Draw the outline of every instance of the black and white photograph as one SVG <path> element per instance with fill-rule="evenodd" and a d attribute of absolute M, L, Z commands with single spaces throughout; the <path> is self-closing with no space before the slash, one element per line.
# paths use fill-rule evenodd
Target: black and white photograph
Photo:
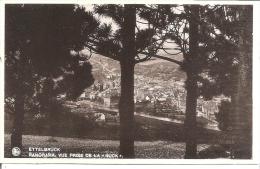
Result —
<path fill-rule="evenodd" d="M 4 120 L 3 150 L 5 159 L 44 159 L 48 160 L 59 159 L 135 159 L 204 159 L 253 160 L 253 108 L 252 84 L 253 44 L 253 18 L 254 6 L 250 4 L 132 4 L 55 4 L 5 3 L 4 8 L 4 58 L 1 58 L 4 63 L 4 111 L 3 116 Z"/>

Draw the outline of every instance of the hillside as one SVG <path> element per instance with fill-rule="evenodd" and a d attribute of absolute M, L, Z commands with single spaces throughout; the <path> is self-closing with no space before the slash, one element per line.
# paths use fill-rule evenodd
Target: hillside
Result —
<path fill-rule="evenodd" d="M 135 66 L 135 75 L 142 75 L 149 78 L 156 79 L 164 81 L 169 81 L 167 80 L 174 79 L 178 81 L 186 78 L 185 72 L 181 71 L 179 66 L 173 63 L 166 61 L 158 59 L 153 59 L 153 60 L 140 63 Z M 102 56 L 94 55 L 90 60 L 91 63 L 93 67 L 93 72 L 94 76 L 97 81 L 101 81 L 105 80 L 105 77 L 114 74 L 120 74 L 120 67 L 118 62 L 108 58 Z M 180 56 L 176 59 L 180 60 L 181 56 Z"/>

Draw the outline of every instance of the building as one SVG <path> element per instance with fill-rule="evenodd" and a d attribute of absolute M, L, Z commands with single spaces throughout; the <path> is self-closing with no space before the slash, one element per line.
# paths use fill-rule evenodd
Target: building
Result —
<path fill-rule="evenodd" d="M 104 106 L 109 107 L 111 106 L 111 98 L 109 97 L 105 97 L 104 96 L 103 101 Z"/>

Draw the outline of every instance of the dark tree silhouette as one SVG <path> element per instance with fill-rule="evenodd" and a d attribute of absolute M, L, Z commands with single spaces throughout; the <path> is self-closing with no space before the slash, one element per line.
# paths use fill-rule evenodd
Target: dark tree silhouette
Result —
<path fill-rule="evenodd" d="M 193 6 L 190 6 L 191 17 L 189 19 L 189 52 L 188 56 L 184 54 L 184 63 L 185 61 L 184 70 L 185 70 L 187 75 L 186 84 L 187 95 L 186 98 L 186 114 L 185 112 L 186 117 L 184 123 L 186 138 L 186 145 L 185 158 L 189 159 L 192 158 L 196 158 L 197 150 L 197 132 L 197 126 L 196 117 L 197 113 L 196 108 L 197 108 L 198 88 L 198 74 L 200 70 L 198 67 L 201 60 L 199 57 L 198 45 L 199 41 L 199 26 L 197 22 L 199 15 L 199 6 L 195 5 L 191 5 Z"/>
<path fill-rule="evenodd" d="M 231 75 L 235 77 L 231 84 L 233 89 L 230 94 L 231 98 L 231 110 L 228 118 L 230 121 L 227 131 L 233 140 L 233 144 L 231 146 L 234 152 L 234 158 L 244 158 L 248 159 L 252 157 L 252 20 L 253 12 L 252 6 L 230 6 L 229 8 L 223 9 L 229 13 L 230 20 L 227 20 L 232 23 L 236 27 L 223 28 L 225 33 L 230 33 L 233 40 L 229 40 L 229 44 L 232 42 L 235 49 L 233 60 L 233 64 L 235 68 Z"/>
<path fill-rule="evenodd" d="M 156 15 L 159 21 L 155 22 L 157 20 L 149 19 L 149 16 L 144 16 L 145 19 L 150 21 L 151 24 L 160 25 L 161 30 L 165 32 L 160 38 L 164 40 L 163 43 L 170 40 L 172 44 L 173 43 L 178 45 L 177 49 L 173 47 L 167 49 L 162 46 L 162 50 L 167 54 L 172 57 L 181 53 L 183 54 L 183 61 L 177 61 L 171 58 L 163 58 L 160 56 L 158 57 L 169 61 L 174 63 L 180 65 L 182 70 L 186 72 L 187 77 L 186 82 L 186 88 L 187 92 L 186 101 L 186 117 L 184 123 L 185 132 L 186 138 L 186 147 L 185 158 L 196 158 L 197 150 L 196 132 L 197 130 L 196 116 L 196 112 L 198 93 L 198 86 L 199 74 L 202 70 L 205 62 L 206 56 L 200 51 L 199 44 L 200 36 L 199 32 L 199 28 L 200 6 L 196 5 L 185 5 L 180 7 L 184 8 L 181 13 L 175 12 L 181 10 L 177 8 L 181 6 L 172 5 L 164 5 L 159 8 L 161 12 L 157 15 Z M 178 52 L 173 53 L 168 51 L 174 50 Z"/>
<path fill-rule="evenodd" d="M 213 96 L 221 93 L 230 92 L 226 86 L 227 82 L 232 82 L 232 84 L 237 84 L 237 73 L 231 73 L 237 71 L 239 67 L 233 66 L 235 63 L 234 54 L 237 49 L 236 45 L 236 41 L 232 34 L 238 35 L 237 28 L 243 22 L 237 23 L 234 17 L 237 14 L 232 10 L 223 12 L 223 8 L 229 8 L 229 6 L 213 6 L 207 5 L 203 6 L 193 5 L 184 5 L 180 6 L 172 5 L 136 5 L 138 17 L 144 20 L 137 20 L 137 23 L 145 24 L 148 29 L 142 30 L 136 25 L 137 32 L 135 41 L 136 49 L 136 54 L 135 63 L 137 63 L 148 60 L 152 57 L 158 58 L 170 61 L 181 66 L 182 69 L 187 73 L 186 86 L 187 91 L 185 128 L 186 130 L 186 151 L 185 158 L 196 158 L 197 151 L 196 136 L 196 115 L 197 99 L 199 95 L 203 95 L 205 99 L 209 99 Z M 119 5 L 104 5 L 96 8 L 97 13 L 110 17 L 117 23 L 120 28 L 108 40 L 92 38 L 92 44 L 96 44 L 102 42 L 101 45 L 97 45 L 96 51 L 101 54 L 121 62 L 123 60 L 122 51 L 123 28 L 122 25 L 125 20 L 123 20 L 124 9 Z M 179 61 L 171 58 L 181 53 L 185 56 L 183 61 Z M 179 47 L 165 48 L 164 43 L 175 43 Z M 163 51 L 171 57 L 166 57 L 158 54 Z M 214 74 L 223 78 L 215 77 L 211 75 Z M 108 30 L 110 25 L 104 25 Z M 198 83 L 202 84 L 202 88 L 198 86 Z M 87 45 L 91 49 L 93 49 L 91 45 Z M 145 55 L 141 59 L 140 54 Z M 178 52 L 172 53 L 173 49 Z M 128 78 L 131 79 L 131 74 Z"/>
<path fill-rule="evenodd" d="M 140 11 L 143 5 L 101 5 L 99 6 L 95 6 L 95 12 L 101 15 L 112 18 L 115 23 L 119 27 L 116 31 L 111 29 L 111 25 L 105 24 L 101 25 L 99 30 L 95 36 L 91 36 L 86 43 L 86 47 L 91 51 L 102 55 L 118 61 L 120 65 L 121 69 L 121 95 L 119 104 L 120 124 L 120 148 L 119 153 L 125 158 L 134 158 L 134 68 L 135 64 L 140 62 L 145 61 L 151 58 L 152 54 L 156 54 L 157 50 L 152 44 L 156 42 L 151 41 L 156 32 L 156 30 L 149 27 L 143 29 L 139 29 L 137 25 L 136 16 Z"/>
<path fill-rule="evenodd" d="M 240 26 L 246 24 L 250 29 L 250 16 L 247 16 L 248 20 L 246 21 L 237 19 L 238 11 L 241 11 L 239 6 L 213 6 L 207 5 L 203 6 L 189 5 L 182 5 L 178 6 L 174 5 L 161 5 L 161 12 L 156 17 L 162 20 L 151 19 L 152 13 L 157 13 L 152 9 L 150 8 L 141 16 L 151 24 L 156 25 L 160 25 L 162 32 L 167 32 L 160 37 L 166 42 L 170 39 L 174 41 L 178 46 L 177 50 L 178 50 L 183 54 L 184 58 L 183 62 L 179 62 L 173 59 L 165 59 L 179 65 L 187 73 L 186 88 L 187 92 L 186 105 L 186 118 L 185 122 L 186 134 L 186 151 L 185 158 L 196 158 L 196 104 L 198 96 L 201 95 L 206 99 L 210 99 L 219 94 L 231 95 L 232 100 L 234 100 L 234 93 L 237 93 L 236 87 L 238 84 L 238 71 L 240 69 L 237 63 L 238 59 L 238 37 L 242 34 L 238 31 L 241 30 Z M 170 56 L 174 57 L 177 53 L 168 52 L 172 49 L 161 48 Z M 247 37 L 251 37 L 250 30 L 247 31 Z M 250 53 L 249 47 L 247 49 L 239 48 Z M 250 46 L 250 40 L 247 41 L 247 46 Z M 197 86 L 199 82 L 202 86 Z M 169 10 L 170 7 L 174 10 Z M 250 60 L 246 63 L 251 63 Z"/>
<path fill-rule="evenodd" d="M 144 9 L 151 10 L 145 5 L 102 5 L 95 7 L 95 12 L 101 15 L 112 18 L 119 28 L 113 32 L 110 25 L 105 24 L 101 25 L 100 29 L 95 36 L 90 37 L 86 45 L 86 47 L 93 52 L 98 53 L 106 57 L 119 61 L 121 69 L 121 95 L 119 104 L 120 122 L 120 148 L 119 153 L 125 158 L 134 158 L 134 68 L 135 64 L 148 60 L 152 57 L 154 57 L 176 61 L 156 54 L 163 43 L 158 41 L 155 37 L 159 37 L 158 35 L 163 33 L 160 30 L 160 25 L 149 25 L 147 28 L 147 23 L 143 23 L 146 25 L 144 29 L 140 29 L 136 24 L 141 22 L 136 20 L 136 15 L 141 15 Z M 159 13 L 156 7 L 155 12 Z"/>
<path fill-rule="evenodd" d="M 176 31 L 176 27 L 173 28 L 168 25 L 175 21 L 176 16 L 170 9 L 175 6 L 167 5 L 143 5 L 133 6 L 138 10 L 134 13 L 147 22 L 136 21 L 139 23 L 145 24 L 147 28 L 141 31 L 136 25 L 137 32 L 135 40 L 131 40 L 133 44 L 135 42 L 136 54 L 132 53 L 132 60 L 130 61 L 122 51 L 129 50 L 124 48 L 125 43 L 124 38 L 133 39 L 129 26 L 131 28 L 133 23 L 126 23 L 129 21 L 122 17 L 124 15 L 125 9 L 118 5 L 105 5 L 96 7 L 96 12 L 102 15 L 111 17 L 121 27 L 111 38 L 106 41 L 94 38 L 93 39 L 92 44 L 97 44 L 97 48 L 93 49 L 92 46 L 88 46 L 89 48 L 95 50 L 96 52 L 111 58 L 120 61 L 121 69 L 121 96 L 119 108 L 119 112 L 126 111 L 124 107 L 129 107 L 128 116 L 129 121 L 124 121 L 127 116 L 121 113 L 120 115 L 121 123 L 121 139 L 125 139 L 120 141 L 120 148 L 128 144 L 127 151 L 133 152 L 134 142 L 133 135 L 129 134 L 127 143 L 126 140 L 125 133 L 131 133 L 130 128 L 133 128 L 132 120 L 134 111 L 134 105 L 132 102 L 132 96 L 130 97 L 134 85 L 133 74 L 134 67 L 132 62 L 137 63 L 148 60 L 152 57 L 163 59 L 181 65 L 188 75 L 187 84 L 187 90 L 189 90 L 187 98 L 187 109 L 188 123 L 186 120 L 187 131 L 191 131 L 186 137 L 192 148 L 188 148 L 190 152 L 192 151 L 196 153 L 196 149 L 194 150 L 196 146 L 195 132 L 196 130 L 196 114 L 197 84 L 198 74 L 200 70 L 196 70 L 199 66 L 197 65 L 199 58 L 197 57 L 198 33 L 198 25 L 193 16 L 191 17 L 190 21 L 193 28 L 189 31 L 193 34 L 190 42 L 191 50 L 188 54 L 186 50 L 187 40 L 179 37 L 178 31 Z M 163 46 L 168 38 L 178 42 L 177 43 L 181 48 L 181 52 L 184 52 L 185 58 L 184 63 L 174 59 L 157 54 L 160 50 L 168 54 L 167 49 Z M 120 149 L 120 153 L 126 158 L 133 157 L 128 154 Z M 124 89 L 128 89 L 129 96 L 128 97 L 128 103 L 125 99 Z M 184 15 L 178 15 L 180 23 L 182 20 Z M 179 30 L 182 25 L 179 23 L 175 23 L 174 27 L 178 24 Z M 177 55 L 180 53 L 178 52 L 170 55 Z M 132 48 L 134 52 L 134 46 L 127 46 Z M 129 25 L 124 28 L 124 24 Z M 125 30 L 129 33 L 124 34 Z M 102 45 L 100 47 L 100 41 Z M 120 45 L 120 44 L 122 44 L 122 49 Z M 190 13 L 186 15 L 191 15 Z"/>
<path fill-rule="evenodd" d="M 209 62 L 209 75 L 214 79 L 214 83 L 210 83 L 212 93 L 204 91 L 203 93 L 210 96 L 218 94 L 223 94 L 231 98 L 231 107 L 229 113 L 223 116 L 225 117 L 224 121 L 229 121 L 225 131 L 229 135 L 231 140 L 233 140 L 231 147 L 233 149 L 235 158 L 251 158 L 252 134 L 252 10 L 253 12 L 252 6 L 243 5 L 245 6 L 231 6 L 222 6 L 214 13 L 210 13 L 208 17 L 210 23 L 211 23 L 219 30 L 219 34 L 215 34 L 215 38 L 208 39 L 208 41 L 214 54 Z M 242 146 L 245 150 L 240 150 Z M 206 83 L 203 88 L 207 87 Z M 241 151 L 243 153 L 235 153 Z"/>
<path fill-rule="evenodd" d="M 120 153 L 123 157 L 128 158 L 134 158 L 134 76 L 135 56 L 136 52 L 135 43 L 135 37 L 136 15 L 136 11 L 135 6 L 125 5 L 124 12 L 124 22 L 122 26 L 122 48 L 123 46 L 122 53 L 124 57 L 120 60 L 121 74 L 121 95 L 119 103 L 120 125 Z"/>
<path fill-rule="evenodd" d="M 85 62 L 86 58 L 71 54 L 72 51 L 77 52 L 82 49 L 85 42 L 84 38 L 96 30 L 98 23 L 90 13 L 86 13 L 84 8 L 76 7 L 73 5 L 6 5 L 6 21 L 5 25 L 6 31 L 5 42 L 6 46 L 5 51 L 5 74 L 5 98 L 9 97 L 14 98 L 14 118 L 13 129 L 11 137 L 11 147 L 18 147 L 22 148 L 22 138 L 25 98 L 30 97 L 34 94 L 37 82 L 44 77 L 51 79 L 61 77 L 63 77 L 66 84 L 48 92 L 52 94 L 49 99 L 61 92 L 66 93 L 73 98 L 77 97 L 83 89 L 89 86 L 93 83 L 93 78 L 91 74 L 91 65 Z M 81 80 L 79 85 L 79 78 Z"/>

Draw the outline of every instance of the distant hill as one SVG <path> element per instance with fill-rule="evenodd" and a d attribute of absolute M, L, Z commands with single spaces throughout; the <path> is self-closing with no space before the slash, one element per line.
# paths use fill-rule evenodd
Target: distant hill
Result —
<path fill-rule="evenodd" d="M 135 66 L 135 74 L 138 75 L 143 75 L 144 77 L 155 78 L 160 80 L 167 81 L 171 79 L 181 80 L 186 78 L 186 76 L 185 72 L 181 71 L 179 66 L 173 63 L 163 60 L 158 59 L 154 59 L 152 60 L 140 63 Z M 102 56 L 94 55 L 90 60 L 91 63 L 93 67 L 93 73 L 96 80 L 100 80 L 101 81 L 105 80 L 105 77 L 109 75 L 116 74 L 120 74 L 120 67 L 118 62 L 114 60 Z M 181 56 L 180 56 L 176 59 L 181 60 Z"/>
<path fill-rule="evenodd" d="M 143 75 L 147 77 L 160 79 L 166 81 L 173 79 L 179 80 L 187 78 L 186 77 L 185 72 L 181 71 L 179 66 L 177 64 L 163 60 L 161 60 L 157 59 L 157 60 L 148 61 L 143 63 L 137 64 L 135 68 L 135 73 L 139 75 Z"/>
<path fill-rule="evenodd" d="M 114 74 L 120 74 L 120 69 L 119 62 L 116 61 L 105 57 L 100 55 L 95 55 L 91 57 L 90 62 L 91 63 L 93 67 L 92 69 L 94 77 L 96 81 L 104 81 L 106 78 L 106 76 Z"/>

